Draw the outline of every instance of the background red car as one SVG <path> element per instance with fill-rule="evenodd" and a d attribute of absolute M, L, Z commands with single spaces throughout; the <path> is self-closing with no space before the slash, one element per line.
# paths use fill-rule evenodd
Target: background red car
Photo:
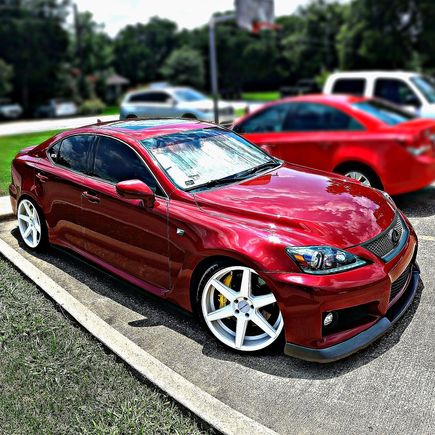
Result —
<path fill-rule="evenodd" d="M 435 178 L 435 121 L 424 119 L 417 119 L 411 114 L 381 100 L 371 99 L 349 96 L 336 96 L 313 95 L 286 99 L 266 105 L 235 122 L 233 129 L 261 147 L 274 156 L 290 162 L 342 174 L 358 180 L 364 184 L 383 189 L 393 195 L 418 190 L 433 182 Z"/>

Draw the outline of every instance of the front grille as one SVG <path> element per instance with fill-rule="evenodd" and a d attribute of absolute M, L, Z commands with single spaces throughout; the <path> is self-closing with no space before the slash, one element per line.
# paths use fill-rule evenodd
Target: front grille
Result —
<path fill-rule="evenodd" d="M 405 271 L 392 283 L 390 297 L 389 301 L 391 302 L 402 290 L 406 284 L 412 268 L 412 264 L 405 269 Z"/>
<path fill-rule="evenodd" d="M 399 245 L 402 238 L 404 232 L 407 233 L 406 229 L 405 224 L 399 214 L 397 213 L 391 225 L 385 231 L 375 238 L 366 243 L 362 244 L 362 246 L 377 256 L 383 258 L 387 256 L 395 250 Z M 392 233 L 395 229 L 398 233 L 398 237 L 399 241 L 395 243 L 392 238 Z"/>

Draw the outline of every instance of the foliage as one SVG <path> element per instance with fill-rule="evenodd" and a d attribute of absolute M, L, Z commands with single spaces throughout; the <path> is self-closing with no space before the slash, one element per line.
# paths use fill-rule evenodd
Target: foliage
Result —
<path fill-rule="evenodd" d="M 13 67 L 5 62 L 4 60 L 0 59 L 0 97 L 5 95 L 9 93 L 12 89 L 12 87 Z"/>
<path fill-rule="evenodd" d="M 64 1 L 46 0 L 0 0 L 0 58 L 14 67 L 13 84 L 13 97 L 21 102 L 26 109 L 34 107 L 39 103 L 50 98 L 55 97 L 58 91 L 59 65 L 66 61 L 69 40 L 67 31 L 63 26 L 67 12 L 68 3 Z"/>
<path fill-rule="evenodd" d="M 133 85 L 149 82 L 161 79 L 161 75 L 160 70 L 166 58 L 172 51 L 175 47 L 176 39 L 176 24 L 168 20 L 154 17 L 146 24 L 129 25 L 119 32 L 114 41 L 114 52 L 115 56 L 114 65 L 115 69 L 122 75 L 128 78 Z"/>
<path fill-rule="evenodd" d="M 184 46 L 173 51 L 166 60 L 161 70 L 162 76 L 172 84 L 185 85 L 201 88 L 204 86 L 204 63 L 200 51 Z"/>
<path fill-rule="evenodd" d="M 88 115 L 99 114 L 103 112 L 106 107 L 106 106 L 100 99 L 96 98 L 92 99 L 90 99 L 83 102 L 79 108 L 79 112 L 84 115 Z"/>

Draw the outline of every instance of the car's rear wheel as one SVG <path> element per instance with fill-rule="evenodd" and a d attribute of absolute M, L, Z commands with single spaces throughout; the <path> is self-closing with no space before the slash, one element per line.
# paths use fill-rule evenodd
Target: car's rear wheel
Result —
<path fill-rule="evenodd" d="M 23 198 L 19 203 L 17 209 L 18 226 L 21 237 L 24 243 L 31 249 L 38 249 L 44 246 L 47 241 L 47 236 L 45 224 L 42 214 L 34 202 L 27 198 Z"/>
<path fill-rule="evenodd" d="M 343 165 L 334 171 L 345 176 L 358 181 L 362 183 L 363 185 L 380 189 L 384 189 L 381 181 L 377 174 L 370 168 L 363 165 L 351 164 L 352 163 Z"/>
<path fill-rule="evenodd" d="M 207 270 L 201 279 L 199 287 L 200 301 L 200 310 L 206 326 L 219 341 L 230 348 L 242 351 L 256 351 L 268 348 L 278 340 L 283 329 L 284 321 L 275 297 L 261 277 L 251 268 L 239 265 L 227 266 L 217 263 Z"/>
<path fill-rule="evenodd" d="M 345 176 L 356 180 L 360 182 L 364 185 L 371 187 L 372 183 L 369 176 L 358 170 L 352 170 L 350 171 L 349 171 L 344 174 Z"/>

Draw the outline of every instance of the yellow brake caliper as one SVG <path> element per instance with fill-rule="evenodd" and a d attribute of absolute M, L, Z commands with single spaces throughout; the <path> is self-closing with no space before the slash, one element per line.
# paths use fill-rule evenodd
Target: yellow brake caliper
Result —
<path fill-rule="evenodd" d="M 223 295 L 219 293 L 218 300 L 219 304 L 219 308 L 222 308 L 227 305 L 228 301 L 226 297 Z M 223 284 L 228 287 L 232 286 L 231 285 L 232 279 L 232 273 L 231 273 L 224 279 Z"/>

